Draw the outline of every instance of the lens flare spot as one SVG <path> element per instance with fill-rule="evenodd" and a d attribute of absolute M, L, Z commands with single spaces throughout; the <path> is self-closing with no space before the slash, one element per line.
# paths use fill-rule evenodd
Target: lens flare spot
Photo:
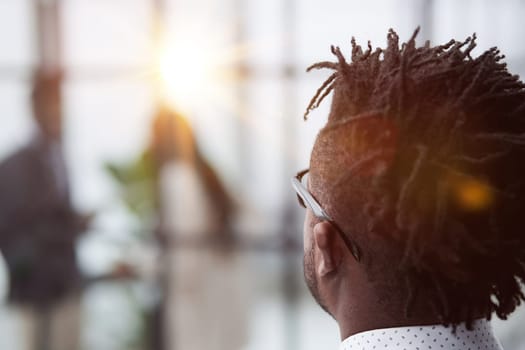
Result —
<path fill-rule="evenodd" d="M 479 181 L 475 180 L 466 180 L 458 184 L 456 192 L 456 196 L 459 204 L 463 209 L 470 211 L 480 211 L 488 208 L 492 204 L 493 200 L 493 194 L 489 186 Z"/>

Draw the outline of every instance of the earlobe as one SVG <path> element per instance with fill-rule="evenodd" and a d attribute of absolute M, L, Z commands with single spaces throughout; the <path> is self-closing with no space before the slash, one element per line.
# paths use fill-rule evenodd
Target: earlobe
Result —
<path fill-rule="evenodd" d="M 313 231 L 315 249 L 317 257 L 317 273 L 321 276 L 325 276 L 337 270 L 342 260 L 342 253 L 341 248 L 338 243 L 338 237 L 334 227 L 328 222 L 320 222 L 315 225 Z"/>

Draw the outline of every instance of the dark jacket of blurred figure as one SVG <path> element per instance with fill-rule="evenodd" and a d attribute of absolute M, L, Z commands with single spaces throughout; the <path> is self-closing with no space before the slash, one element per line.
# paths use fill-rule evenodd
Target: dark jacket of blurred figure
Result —
<path fill-rule="evenodd" d="M 35 80 L 32 96 L 33 112 L 38 131 L 30 142 L 3 161 L 0 165 L 0 248 L 8 267 L 10 278 L 8 297 L 10 302 L 41 308 L 47 308 L 58 302 L 74 291 L 79 286 L 80 275 L 75 256 L 75 240 L 84 228 L 83 218 L 74 211 L 70 200 L 68 178 L 61 143 L 60 81 L 60 77 L 38 74 Z"/>

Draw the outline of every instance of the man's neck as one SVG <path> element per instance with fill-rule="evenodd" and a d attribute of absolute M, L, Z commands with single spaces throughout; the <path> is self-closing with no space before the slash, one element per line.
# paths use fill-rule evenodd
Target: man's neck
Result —
<path fill-rule="evenodd" d="M 411 307 L 409 316 L 407 316 L 406 309 L 406 301 L 396 296 L 397 293 L 392 293 L 391 298 L 387 299 L 379 297 L 369 282 L 357 283 L 352 280 L 352 286 L 346 285 L 341 285 L 340 290 L 340 300 L 343 301 L 336 306 L 333 314 L 339 326 L 340 330 L 341 340 L 353 335 L 364 331 L 385 328 L 420 325 L 432 325 L 441 323 L 438 315 L 424 303 L 416 303 Z"/>

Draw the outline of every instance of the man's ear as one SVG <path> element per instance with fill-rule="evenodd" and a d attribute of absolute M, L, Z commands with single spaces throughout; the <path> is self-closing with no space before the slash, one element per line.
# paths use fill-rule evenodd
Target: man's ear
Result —
<path fill-rule="evenodd" d="M 343 259 L 343 253 L 342 241 L 335 227 L 327 221 L 323 221 L 316 224 L 313 229 L 314 250 L 317 256 L 317 264 L 316 269 L 319 276 L 325 276 L 337 270 Z"/>

